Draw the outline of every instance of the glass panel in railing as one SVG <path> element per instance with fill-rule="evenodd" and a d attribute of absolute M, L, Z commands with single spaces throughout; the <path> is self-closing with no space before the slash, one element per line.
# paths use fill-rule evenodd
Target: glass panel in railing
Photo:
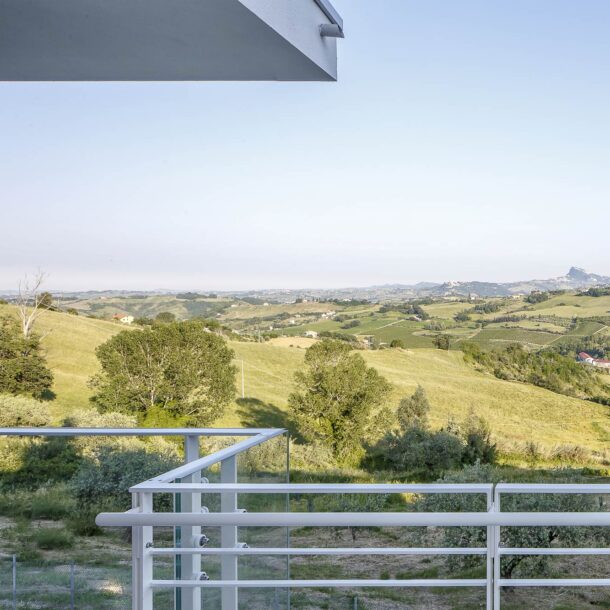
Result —
<path fill-rule="evenodd" d="M 272 549 L 274 554 L 264 555 L 243 555 L 238 558 L 239 579 L 273 581 L 290 579 L 289 560 L 287 554 L 278 554 L 275 549 L 284 549 L 290 546 L 289 532 L 287 528 L 270 526 L 260 527 L 238 528 L 238 542 L 246 545 L 251 549 Z M 280 435 L 239 455 L 237 460 L 238 482 L 246 484 L 284 484 L 288 482 L 288 447 L 286 435 Z M 249 588 L 240 590 L 240 605 L 246 608 L 255 608 L 281 610 L 289 607 L 290 593 L 289 589 L 277 587 L 270 588 Z M 284 513 L 289 511 L 289 498 L 287 493 L 248 493 L 238 495 L 238 509 L 253 513 Z"/>

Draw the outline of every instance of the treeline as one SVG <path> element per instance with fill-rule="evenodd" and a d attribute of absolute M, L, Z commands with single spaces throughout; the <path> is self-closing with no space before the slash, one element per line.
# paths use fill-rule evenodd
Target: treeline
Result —
<path fill-rule="evenodd" d="M 601 297 L 606 296 L 610 296 L 610 285 L 605 287 L 593 287 L 583 292 L 578 293 L 577 296 Z"/>
<path fill-rule="evenodd" d="M 404 315 L 412 316 L 416 316 L 421 320 L 426 320 L 430 318 L 429 314 L 427 314 L 420 304 L 416 302 L 395 303 L 388 303 L 381 306 L 379 310 L 382 313 L 398 312 Z"/>
<path fill-rule="evenodd" d="M 493 374 L 499 379 L 529 383 L 560 394 L 607 404 L 610 400 L 609 386 L 602 381 L 599 373 L 592 369 L 583 366 L 571 358 L 554 351 L 530 352 L 520 345 L 512 345 L 502 350 L 483 351 L 476 343 L 467 342 L 462 345 L 466 360 Z"/>
<path fill-rule="evenodd" d="M 562 341 L 559 345 L 553 346 L 553 350 L 564 356 L 574 357 L 581 352 L 587 353 L 595 358 L 604 359 L 610 359 L 610 337 L 601 335 L 595 335 L 597 336 L 567 338 Z"/>

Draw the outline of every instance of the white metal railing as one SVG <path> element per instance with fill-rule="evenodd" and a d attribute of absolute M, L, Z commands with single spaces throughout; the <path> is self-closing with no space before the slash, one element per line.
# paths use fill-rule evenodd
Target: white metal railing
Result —
<path fill-rule="evenodd" d="M 0 434 L 39 436 L 118 435 L 149 436 L 184 436 L 186 461 L 184 465 L 132 487 L 132 509 L 124 513 L 103 513 L 97 516 L 97 525 L 131 527 L 133 532 L 133 610 L 153 610 L 155 590 L 174 590 L 178 610 L 200 610 L 202 591 L 220 589 L 222 610 L 237 610 L 240 589 L 259 589 L 403 587 L 408 588 L 441 587 L 464 587 L 485 589 L 487 609 L 500 610 L 502 588 L 510 587 L 610 587 L 610 578 L 502 578 L 501 558 L 509 555 L 588 556 L 610 556 L 610 548 L 507 548 L 501 546 L 501 527 L 584 526 L 610 527 L 610 512 L 501 512 L 502 497 L 513 494 L 592 494 L 610 497 L 610 485 L 590 484 L 337 484 L 237 483 L 237 456 L 283 434 L 284 430 L 251 429 L 245 430 L 223 429 L 0 429 Z M 241 579 L 237 565 L 240 557 L 351 556 L 478 556 L 486 558 L 485 578 L 411 579 L 291 579 Z M 269 548 L 249 548 L 238 540 L 239 529 L 253 527 L 485 527 L 487 533 L 485 547 L 418 548 L 392 547 L 358 548 L 294 548 L 287 543 Z M 238 499 L 251 494 L 271 495 L 370 494 L 462 494 L 482 497 L 486 509 L 477 512 L 246 512 L 238 507 Z M 244 440 L 204 457 L 200 456 L 200 438 L 207 436 L 243 436 Z M 159 557 L 173 557 L 181 561 L 181 572 L 172 579 L 156 579 L 153 573 L 154 560 Z M 154 546 L 154 527 L 168 527 L 180 532 L 180 543 L 165 547 Z M 172 493 L 180 508 L 171 512 L 155 512 L 153 505 L 154 494 Z M 206 580 L 201 561 L 211 557 L 220 558 L 220 578 Z M 220 545 L 216 549 L 203 545 L 202 527 L 220 529 Z M 220 512 L 207 512 L 202 505 L 202 495 L 220 497 Z M 220 483 L 210 483 L 201 473 L 211 467 L 220 467 Z"/>

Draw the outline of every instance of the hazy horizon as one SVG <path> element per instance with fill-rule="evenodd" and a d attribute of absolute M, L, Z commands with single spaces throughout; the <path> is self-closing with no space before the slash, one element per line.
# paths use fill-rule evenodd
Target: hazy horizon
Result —
<path fill-rule="evenodd" d="M 0 288 L 13 290 L 24 273 L 41 268 L 49 273 L 48 287 L 55 290 L 117 289 L 228 290 L 280 287 L 296 289 L 475 280 L 501 282 L 561 276 L 573 265 L 610 276 L 610 172 L 610 120 L 610 40 L 607 34 L 610 4 L 604 1 L 518 0 L 509 3 L 391 0 L 373 4 L 364 0 L 333 0 L 345 19 L 347 39 L 340 42 L 339 83 L 0 83 L 0 164 L 2 220 L 0 228 Z"/>
<path fill-rule="evenodd" d="M 521 277 L 503 281 L 487 278 L 472 277 L 468 278 L 448 278 L 439 281 L 435 280 L 422 279 L 411 282 L 404 282 L 400 281 L 379 283 L 373 282 L 362 284 L 339 284 L 300 286 L 279 286 L 268 285 L 237 286 L 225 288 L 220 288 L 212 286 L 156 286 L 142 287 L 110 285 L 104 286 L 86 286 L 67 288 L 54 287 L 51 275 L 45 275 L 43 289 L 58 293 L 65 292 L 100 292 L 116 290 L 140 292 L 161 292 L 165 291 L 172 292 L 180 291 L 213 292 L 275 291 L 288 290 L 292 291 L 323 290 L 336 290 L 359 289 L 380 286 L 387 286 L 398 285 L 411 286 L 423 283 L 430 283 L 439 285 L 450 282 L 512 283 L 539 280 L 547 280 L 565 276 L 569 270 L 551 276 L 535 276 Z M 16 287 L 4 287 L 0 285 L 0 293 L 8 294 L 17 291 Z M 596 269 L 585 269 L 587 272 L 602 276 L 610 277 L 610 274 Z M 29 273 L 19 278 L 16 285 L 27 277 L 33 278 L 35 274 Z M 578 267 L 576 264 L 570 267 Z"/>

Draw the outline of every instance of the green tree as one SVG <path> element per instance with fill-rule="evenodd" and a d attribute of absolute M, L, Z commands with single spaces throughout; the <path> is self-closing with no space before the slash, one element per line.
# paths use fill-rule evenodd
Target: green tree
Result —
<path fill-rule="evenodd" d="M 491 431 L 489 425 L 485 419 L 476 415 L 472 409 L 463 425 L 463 438 L 465 444 L 462 459 L 463 463 L 471 465 L 476 463 L 487 464 L 492 464 L 496 461 L 497 449 L 491 438 Z"/>
<path fill-rule="evenodd" d="M 158 325 L 139 331 L 122 331 L 97 348 L 96 353 L 101 365 L 101 372 L 90 381 L 96 393 L 92 400 L 96 403 L 102 412 L 114 411 L 138 415 L 140 420 L 145 420 L 147 416 L 157 417 L 160 412 L 167 413 L 189 424 L 206 425 L 217 419 L 234 396 L 236 370 L 232 363 L 233 354 L 223 338 L 207 330 L 205 324 L 199 321 L 189 321 Z"/>
<path fill-rule="evenodd" d="M 392 387 L 374 368 L 368 367 L 361 355 L 353 352 L 346 343 L 330 340 L 322 340 L 308 349 L 305 356 L 305 369 L 295 374 L 296 391 L 289 396 L 289 405 L 300 433 L 308 442 L 317 442 L 329 448 L 337 462 L 342 465 L 356 465 L 364 454 L 363 443 L 370 427 L 374 409 L 382 404 Z"/>
<path fill-rule="evenodd" d="M 0 320 L 0 393 L 31 395 L 36 398 L 42 398 L 50 389 L 53 382 L 53 375 L 46 365 L 46 361 L 42 353 L 39 337 L 34 333 L 24 336 L 17 320 L 9 316 L 2 316 Z"/>
<path fill-rule="evenodd" d="M 405 347 L 404 341 L 400 339 L 393 339 L 390 343 L 390 348 L 397 349 L 404 349 Z"/>
<path fill-rule="evenodd" d="M 38 301 L 39 306 L 45 309 L 53 309 L 54 305 L 54 300 L 53 296 L 50 292 L 46 291 L 39 294 Z"/>
<path fill-rule="evenodd" d="M 402 399 L 397 410 L 397 418 L 402 430 L 405 431 L 411 428 L 417 428 L 426 429 L 428 426 L 428 417 L 430 409 L 430 405 L 425 391 L 421 385 L 419 385 L 412 396 Z"/>
<path fill-rule="evenodd" d="M 161 312 L 156 316 L 155 321 L 159 323 L 166 324 L 174 322 L 176 320 L 176 316 L 172 312 L 164 311 L 165 312 Z"/>
<path fill-rule="evenodd" d="M 448 335 L 443 334 L 439 334 L 434 337 L 433 342 L 436 347 L 441 350 L 449 350 L 450 346 L 450 339 Z"/>

